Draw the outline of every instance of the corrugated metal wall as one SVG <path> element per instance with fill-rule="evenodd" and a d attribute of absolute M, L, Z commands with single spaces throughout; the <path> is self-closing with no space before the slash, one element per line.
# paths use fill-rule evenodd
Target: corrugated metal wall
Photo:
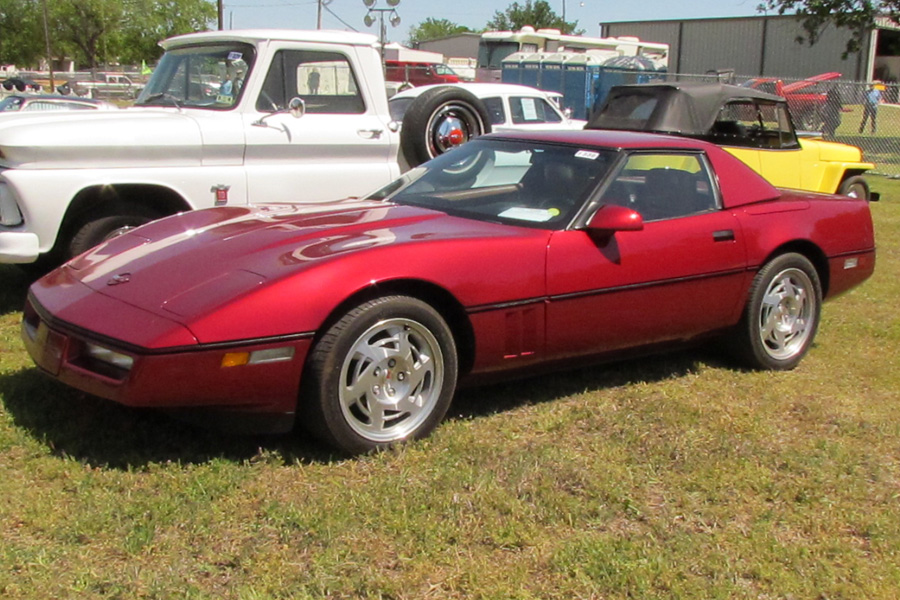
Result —
<path fill-rule="evenodd" d="M 867 68 L 869 48 L 864 48 L 861 56 L 856 54 L 842 58 L 850 32 L 828 27 L 814 47 L 797 43 L 796 38 L 804 33 L 798 21 L 791 16 L 757 17 L 601 23 L 601 36 L 635 36 L 648 41 L 668 43 L 670 47 L 669 71 L 681 73 L 702 74 L 713 71 L 732 70 L 739 76 L 767 76 L 787 78 L 803 78 L 829 71 L 839 71 L 848 79 L 868 79 Z"/>
<path fill-rule="evenodd" d="M 421 50 L 441 53 L 446 57 L 456 57 L 477 58 L 478 54 L 478 47 L 480 39 L 480 34 L 476 33 L 465 33 L 438 39 L 420 42 L 416 47 Z"/>

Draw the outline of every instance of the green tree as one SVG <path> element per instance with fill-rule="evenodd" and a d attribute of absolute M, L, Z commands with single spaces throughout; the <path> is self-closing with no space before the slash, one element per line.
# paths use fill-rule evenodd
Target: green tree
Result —
<path fill-rule="evenodd" d="M 133 63 L 158 58 L 162 51 L 157 45 L 160 40 L 175 35 L 208 29 L 215 22 L 216 6 L 213 0 L 46 0 L 48 7 L 51 50 L 54 57 L 67 57 L 75 59 L 77 67 L 95 69 L 105 62 L 120 62 Z M 43 0 L 0 0 L 0 63 L 13 63 L 33 68 L 46 53 L 45 38 L 43 27 Z"/>
<path fill-rule="evenodd" d="M 496 11 L 492 20 L 487 23 L 487 30 L 518 30 L 525 26 L 531 26 L 536 29 L 545 28 L 559 29 L 562 33 L 579 35 L 583 34 L 584 30 L 576 30 L 577 22 L 567 22 L 557 15 L 546 0 L 527 0 L 521 5 L 517 2 L 513 2 L 504 12 Z"/>
<path fill-rule="evenodd" d="M 121 34 L 122 42 L 119 59 L 124 62 L 137 63 L 143 60 L 156 60 L 162 53 L 162 49 L 158 46 L 159 41 L 175 35 L 206 30 L 215 24 L 217 13 L 215 2 L 207 0 L 130 0 Z"/>
<path fill-rule="evenodd" d="M 53 49 L 56 54 L 64 52 L 93 70 L 99 67 L 101 61 L 109 61 L 118 57 L 121 27 L 124 17 L 123 4 L 118 0 L 57 0 L 51 4 L 51 30 L 54 34 L 53 39 Z"/>
<path fill-rule="evenodd" d="M 407 44 L 412 45 L 423 41 L 435 39 L 472 31 L 469 27 L 463 26 L 446 19 L 428 18 L 417 25 L 410 28 Z"/>
<path fill-rule="evenodd" d="M 776 11 L 779 15 L 797 14 L 807 35 L 797 38 L 801 42 L 807 42 L 811 45 L 815 44 L 825 29 L 830 25 L 851 30 L 852 36 L 846 47 L 845 55 L 859 50 L 861 43 L 875 25 L 876 18 L 882 15 L 888 16 L 895 21 L 900 21 L 900 0 L 766 0 L 757 7 L 760 12 Z"/>
<path fill-rule="evenodd" d="M 35 63 L 45 54 L 44 45 L 45 37 L 43 33 L 39 0 L 0 0 L 0 64 L 30 65 Z"/>

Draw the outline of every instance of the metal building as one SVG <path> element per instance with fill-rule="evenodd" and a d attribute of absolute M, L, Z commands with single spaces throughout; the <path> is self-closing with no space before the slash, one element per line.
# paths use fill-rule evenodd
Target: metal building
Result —
<path fill-rule="evenodd" d="M 838 71 L 847 79 L 865 81 L 877 78 L 888 81 L 900 80 L 900 55 L 900 36 L 897 25 L 882 19 L 859 52 L 842 57 L 851 34 L 848 30 L 828 26 L 814 46 L 798 42 L 797 37 L 806 35 L 799 20 L 793 16 L 759 16 L 753 17 L 652 21 L 611 22 L 600 24 L 602 36 L 632 36 L 670 44 L 669 72 L 700 74 L 731 71 L 738 76 L 758 77 L 803 78 L 826 72 Z"/>

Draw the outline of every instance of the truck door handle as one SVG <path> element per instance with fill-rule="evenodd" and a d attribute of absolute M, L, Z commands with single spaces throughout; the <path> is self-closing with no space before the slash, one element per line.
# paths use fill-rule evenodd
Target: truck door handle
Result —
<path fill-rule="evenodd" d="M 712 233 L 714 242 L 735 241 L 735 235 L 733 230 L 720 230 L 719 231 L 715 231 Z"/>
<path fill-rule="evenodd" d="M 383 129 L 361 129 L 357 131 L 357 134 L 366 139 L 379 139 L 383 133 Z"/>

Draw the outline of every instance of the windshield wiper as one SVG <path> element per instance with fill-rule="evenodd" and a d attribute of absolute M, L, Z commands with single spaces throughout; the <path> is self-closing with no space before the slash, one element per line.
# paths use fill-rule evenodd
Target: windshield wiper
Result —
<path fill-rule="evenodd" d="M 147 105 L 152 103 L 158 100 L 167 100 L 178 109 L 181 110 L 182 107 L 177 97 L 167 92 L 161 92 L 149 96 L 139 105 Z"/>

